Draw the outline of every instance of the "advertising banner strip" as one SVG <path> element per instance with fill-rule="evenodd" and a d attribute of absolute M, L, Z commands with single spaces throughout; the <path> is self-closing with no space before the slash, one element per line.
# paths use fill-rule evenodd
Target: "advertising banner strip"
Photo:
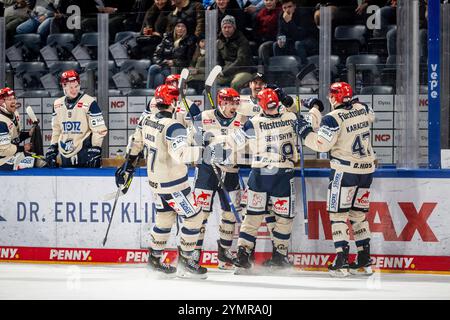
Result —
<path fill-rule="evenodd" d="M 0 262 L 45 263 L 88 264 L 145 264 L 148 260 L 148 251 L 143 249 L 108 249 L 86 248 L 56 248 L 34 247 L 0 247 Z M 450 256 L 418 256 L 384 255 L 372 255 L 374 263 L 373 268 L 381 272 L 406 272 L 450 274 Z M 325 271 L 327 267 L 334 259 L 335 253 L 290 253 L 289 257 L 294 266 L 303 270 L 320 270 Z M 210 267 L 216 267 L 218 262 L 217 257 L 217 252 L 213 251 L 204 251 L 201 258 L 202 265 Z M 177 250 L 165 251 L 164 260 L 168 263 L 173 263 L 177 257 Z M 270 253 L 265 252 L 263 253 L 256 253 L 256 262 L 260 263 L 270 258 Z M 354 259 L 356 255 L 350 255 L 350 260 Z"/>

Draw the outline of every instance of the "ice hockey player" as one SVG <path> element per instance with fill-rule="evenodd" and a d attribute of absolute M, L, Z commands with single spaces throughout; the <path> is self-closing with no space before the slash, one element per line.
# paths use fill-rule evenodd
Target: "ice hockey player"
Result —
<path fill-rule="evenodd" d="M 241 106 L 238 113 L 251 117 L 260 113 L 261 109 L 258 104 L 257 95 L 262 89 L 266 88 L 270 88 L 275 90 L 282 105 L 280 109 L 281 112 L 284 112 L 284 110 L 295 111 L 295 107 L 294 100 L 290 96 L 285 93 L 283 89 L 273 84 L 268 84 L 263 73 L 258 72 L 254 75 L 253 79 L 249 82 L 249 87 L 251 92 L 250 97 L 241 99 Z"/>
<path fill-rule="evenodd" d="M 187 139 L 187 130 L 180 122 L 173 118 L 179 93 L 178 88 L 164 84 L 156 88 L 155 97 L 159 112 L 150 114 L 141 119 L 135 132 L 130 138 L 130 154 L 129 161 L 125 163 L 116 171 L 116 184 L 120 187 L 126 184 L 128 177 L 133 175 L 135 168 L 135 161 L 139 153 L 143 150 L 146 158 L 148 176 L 150 188 L 157 197 L 157 213 L 151 235 L 152 240 L 149 255 L 149 265 L 151 269 L 167 275 L 202 279 L 206 278 L 207 269 L 201 266 L 192 257 L 199 235 L 203 219 L 203 214 L 201 208 L 196 202 L 188 181 L 188 168 L 187 164 L 199 161 L 204 151 L 203 147 L 189 145 Z M 177 222 L 177 214 L 182 217 L 178 265 L 178 269 L 161 261 L 162 254 L 166 247 L 172 227 Z"/>
<path fill-rule="evenodd" d="M 295 212 L 294 165 L 298 158 L 296 147 L 297 136 L 292 127 L 296 120 L 296 115 L 290 111 L 280 112 L 281 107 L 277 93 L 273 89 L 267 88 L 258 92 L 258 103 L 262 110 L 260 114 L 253 117 L 245 123 L 243 129 L 230 136 L 238 148 L 242 147 L 248 140 L 253 156 L 248 186 L 247 212 L 240 229 L 237 258 L 235 265 L 239 268 L 236 273 L 241 273 L 243 269 L 250 269 L 252 265 L 249 256 L 254 246 L 257 233 L 265 214 L 269 214 L 268 205 L 272 204 L 271 212 L 276 217 L 272 233 L 273 250 L 271 259 L 265 262 L 266 266 L 286 268 L 290 266 L 287 255 L 293 220 Z"/>
<path fill-rule="evenodd" d="M 19 112 L 17 111 L 18 105 L 14 91 L 7 87 L 0 90 L 0 170 L 15 170 L 27 168 L 33 168 L 35 163 L 35 159 L 26 153 L 30 152 L 32 147 L 31 143 L 20 144 L 32 136 L 33 132 L 32 133 L 33 128 L 29 131 L 25 131 L 21 130 Z"/>
<path fill-rule="evenodd" d="M 266 88 L 272 88 L 277 94 L 278 98 L 281 103 L 280 110 L 281 113 L 287 110 L 291 111 L 295 111 L 296 105 L 295 107 L 294 100 L 290 96 L 286 94 L 282 88 L 272 84 L 267 84 L 267 81 L 263 73 L 257 72 L 249 83 L 249 86 L 251 93 L 249 97 L 241 99 L 241 105 L 238 112 L 248 117 L 252 117 L 261 113 L 261 109 L 258 103 L 257 95 L 262 90 Z M 267 214 L 265 217 L 266 224 L 270 234 L 272 235 L 272 231 L 275 220 L 275 216 L 272 214 Z M 246 188 L 243 192 L 241 205 L 244 215 L 246 211 L 247 192 Z M 254 259 L 254 253 L 255 245 L 251 254 L 252 259 Z M 247 154 L 247 158 L 251 160 L 251 156 L 248 150 Z M 269 211 L 271 211 L 271 204 L 269 204 Z"/>
<path fill-rule="evenodd" d="M 220 163 L 214 164 L 203 162 L 197 165 L 195 188 L 194 192 L 198 204 L 202 206 L 204 215 L 202 228 L 202 232 L 196 247 L 197 255 L 199 258 L 205 232 L 205 226 L 209 216 L 212 211 L 214 198 L 217 192 L 220 200 L 221 212 L 219 230 L 218 251 L 219 269 L 228 269 L 233 268 L 234 257 L 230 250 L 232 245 L 236 221 L 235 215 L 230 207 L 223 191 L 215 174 L 212 165 L 216 166 L 218 172 L 236 209 L 236 213 L 240 215 L 240 200 L 241 192 L 238 173 L 239 169 L 237 165 L 237 160 L 238 154 L 234 153 L 229 155 L 227 159 L 216 159 Z M 231 149 L 226 143 L 228 137 L 233 131 L 240 130 L 248 119 L 237 112 L 240 105 L 240 95 L 234 88 L 223 88 L 217 94 L 217 108 L 204 111 L 199 115 L 194 118 L 195 131 L 198 135 L 197 143 L 205 146 L 210 145 L 222 144 L 223 149 L 228 149 L 231 153 Z M 220 162 L 226 163 L 221 166 Z"/>
<path fill-rule="evenodd" d="M 330 152 L 330 164 L 331 170 L 327 201 L 327 209 L 330 215 L 333 240 L 337 254 L 333 264 L 329 266 L 330 273 L 335 276 L 347 276 L 349 272 L 357 273 L 359 269 L 364 269 L 364 273 L 371 274 L 370 243 L 371 235 L 366 217 L 369 207 L 369 199 L 372 176 L 375 169 L 375 156 L 371 144 L 370 127 L 375 118 L 372 108 L 353 98 L 353 92 L 351 86 L 343 81 L 331 84 L 328 98 L 333 110 L 323 117 L 317 132 L 314 131 L 309 122 L 300 117 L 296 126 L 298 133 L 304 140 L 306 146 L 318 152 Z M 353 233 L 358 253 L 355 262 L 349 264 L 348 258 L 349 250 L 349 232 L 347 224 L 348 219 L 352 225 Z"/>
<path fill-rule="evenodd" d="M 46 153 L 46 160 L 49 167 L 54 168 L 58 166 L 56 157 L 60 154 L 62 167 L 82 167 L 97 168 L 101 166 L 102 160 L 101 156 L 102 148 L 102 142 L 108 131 L 103 118 L 101 110 L 94 98 L 80 91 L 80 78 L 78 74 L 75 70 L 69 70 L 62 73 L 60 80 L 64 93 L 64 96 L 55 100 L 52 118 L 52 133 L 51 144 Z"/>
<path fill-rule="evenodd" d="M 185 99 L 190 107 L 190 112 L 187 112 L 182 102 L 178 100 L 175 111 L 174 116 L 179 121 L 186 127 L 188 127 L 192 124 L 190 120 L 191 119 L 191 115 L 195 117 L 196 115 L 200 114 L 201 111 L 197 104 L 188 99 Z M 156 106 L 156 100 L 154 96 L 148 104 L 147 104 L 146 108 L 141 116 L 142 117 L 150 113 L 158 113 L 159 111 Z M 178 88 L 180 78 L 180 74 L 173 74 L 166 77 L 165 82 L 166 85 L 170 85 Z"/>

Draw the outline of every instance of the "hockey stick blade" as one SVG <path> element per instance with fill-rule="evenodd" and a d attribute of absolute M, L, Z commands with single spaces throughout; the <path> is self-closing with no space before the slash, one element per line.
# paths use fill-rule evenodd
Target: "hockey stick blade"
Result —
<path fill-rule="evenodd" d="M 30 119 L 33 123 L 34 124 L 39 123 L 39 121 L 36 116 L 32 108 L 30 107 L 32 106 L 27 106 L 26 111 L 26 112 Z"/>
<path fill-rule="evenodd" d="M 208 76 L 205 82 L 205 92 L 212 108 L 215 108 L 214 100 L 212 96 L 211 89 L 212 86 L 217 77 L 221 72 L 222 71 L 222 67 L 218 65 L 216 65 L 211 71 Z"/>
<path fill-rule="evenodd" d="M 302 81 L 305 76 L 316 69 L 316 65 L 314 64 L 308 64 L 301 70 L 300 71 L 296 76 L 296 78 L 298 81 Z"/>
<path fill-rule="evenodd" d="M 211 71 L 208 76 L 205 82 L 205 86 L 211 87 L 219 74 L 222 72 L 222 68 L 220 65 L 216 65 Z"/>
<path fill-rule="evenodd" d="M 105 196 L 104 194 L 103 201 L 109 201 L 115 199 L 115 197 L 117 193 L 117 191 L 114 191 L 114 192 L 106 194 Z M 122 191 L 119 196 L 120 197 L 124 195 L 124 194 Z"/>
<path fill-rule="evenodd" d="M 183 68 L 185 69 L 182 69 L 180 76 L 180 80 L 183 80 L 179 82 L 179 88 L 181 91 L 182 85 L 181 87 L 181 82 L 185 83 L 189 75 L 189 70 L 187 68 Z"/>

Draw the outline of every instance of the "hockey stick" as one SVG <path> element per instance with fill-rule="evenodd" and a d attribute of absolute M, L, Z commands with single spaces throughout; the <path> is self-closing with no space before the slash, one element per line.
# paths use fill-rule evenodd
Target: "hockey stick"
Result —
<path fill-rule="evenodd" d="M 297 140 L 299 148 L 301 177 L 302 189 L 302 200 L 303 204 L 304 216 L 305 234 L 308 235 L 308 211 L 307 207 L 308 207 L 307 201 L 306 190 L 306 185 L 304 165 L 304 158 L 302 141 L 297 134 Z M 296 76 L 295 82 L 296 86 L 297 110 L 297 117 L 301 116 L 301 109 L 299 93 L 299 85 L 301 81 L 306 75 L 315 70 L 315 64 L 309 64 L 303 68 Z"/>
<path fill-rule="evenodd" d="M 106 243 L 108 234 L 109 232 L 116 206 L 119 198 L 122 192 L 122 190 L 123 188 L 119 186 L 115 196 L 113 207 L 111 213 L 111 217 L 109 221 L 106 233 L 102 243 L 104 247 Z M 131 146 L 130 149 L 127 153 L 125 161 L 126 164 L 129 160 L 130 155 L 131 151 Z M 131 184 L 132 178 L 126 183 L 126 188 L 129 188 L 130 184 Z M 132 145 L 134 141 L 134 137 L 133 137 L 130 145 Z M 139 161 L 139 157 L 138 155 L 137 161 Z"/>
<path fill-rule="evenodd" d="M 184 84 L 186 81 L 189 75 L 189 70 L 185 68 L 184 68 L 181 73 L 179 84 L 179 87 L 180 95 L 186 109 L 190 115 L 193 123 L 193 127 L 196 132 L 198 130 L 197 129 L 194 122 L 194 118 L 188 105 L 183 88 L 184 88 Z M 235 216 L 237 222 L 240 224 L 241 220 L 239 216 L 233 203 L 232 202 L 228 192 L 225 187 L 224 183 L 221 178 L 215 165 L 211 164 L 212 167 L 217 179 L 218 180 L 227 200 L 228 203 L 232 211 Z M 207 77 L 210 78 L 210 76 Z M 213 70 L 215 69 L 214 67 Z"/>
<path fill-rule="evenodd" d="M 218 65 L 216 65 L 211 71 L 208 76 L 205 82 L 205 92 L 212 108 L 215 108 L 214 100 L 212 96 L 211 89 L 217 77 L 221 72 L 222 71 L 222 67 Z"/>

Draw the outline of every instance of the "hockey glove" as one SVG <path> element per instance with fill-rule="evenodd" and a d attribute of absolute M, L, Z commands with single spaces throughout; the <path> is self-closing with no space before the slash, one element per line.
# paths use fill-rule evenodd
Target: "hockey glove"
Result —
<path fill-rule="evenodd" d="M 299 116 L 294 124 L 294 129 L 298 134 L 300 136 L 304 139 L 306 139 L 307 135 L 312 132 L 314 131 L 311 125 L 308 121 L 305 120 L 303 116 Z"/>
<path fill-rule="evenodd" d="M 214 136 L 211 132 L 205 131 L 202 128 L 194 133 L 194 141 L 196 145 L 200 146 L 204 146 L 208 145 L 210 141 Z"/>
<path fill-rule="evenodd" d="M 274 90 L 278 97 L 281 103 L 286 107 L 290 107 L 294 102 L 293 98 L 285 93 L 285 91 L 280 87 L 274 84 L 268 84 L 266 87 Z"/>
<path fill-rule="evenodd" d="M 89 147 L 87 153 L 87 159 L 86 166 L 90 168 L 98 168 L 101 166 L 102 162 L 101 155 L 102 149 L 99 147 Z"/>
<path fill-rule="evenodd" d="M 58 145 L 56 144 L 52 144 L 54 145 L 49 146 L 45 156 L 45 160 L 47 164 L 47 167 L 52 168 L 57 168 L 58 166 L 56 159 L 58 154 Z"/>
<path fill-rule="evenodd" d="M 203 160 L 205 164 L 212 165 L 217 164 L 224 165 L 228 165 L 229 163 L 228 159 L 231 154 L 231 150 L 229 149 L 224 149 L 222 145 L 220 144 L 217 144 L 213 145 L 209 145 L 204 149 L 203 154 Z"/>
<path fill-rule="evenodd" d="M 130 155 L 128 162 L 126 162 L 120 167 L 116 170 L 115 175 L 115 179 L 116 185 L 118 188 L 122 188 L 122 193 L 126 193 L 133 178 L 135 170 L 135 168 L 133 164 L 137 156 L 132 156 Z"/>
<path fill-rule="evenodd" d="M 310 110 L 315 107 L 321 112 L 324 110 L 324 106 L 322 101 L 316 98 L 308 98 L 303 104 L 304 107 Z"/>

